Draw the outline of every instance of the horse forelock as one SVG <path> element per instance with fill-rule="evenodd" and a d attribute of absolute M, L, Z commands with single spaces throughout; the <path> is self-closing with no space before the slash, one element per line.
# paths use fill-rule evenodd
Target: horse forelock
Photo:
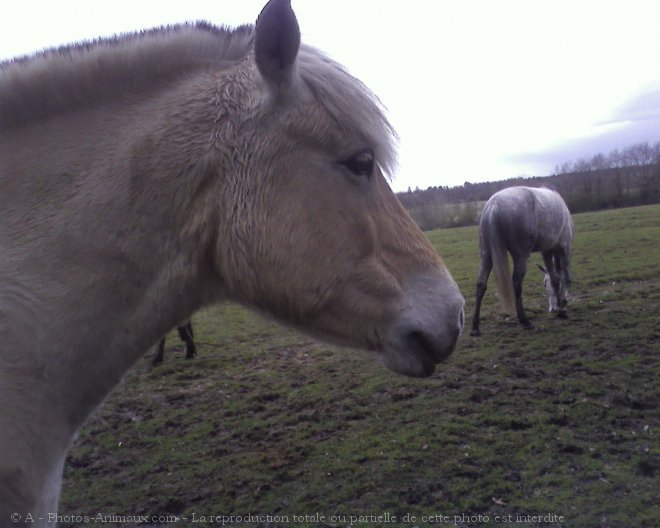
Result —
<path fill-rule="evenodd" d="M 376 158 L 383 172 L 390 177 L 395 173 L 397 162 L 397 134 L 386 117 L 384 105 L 361 81 L 351 75 L 344 67 L 327 57 L 324 53 L 313 47 L 302 45 L 298 58 L 298 72 L 305 85 L 310 89 L 317 101 L 331 116 L 336 124 L 355 135 L 360 136 L 375 149 Z"/>

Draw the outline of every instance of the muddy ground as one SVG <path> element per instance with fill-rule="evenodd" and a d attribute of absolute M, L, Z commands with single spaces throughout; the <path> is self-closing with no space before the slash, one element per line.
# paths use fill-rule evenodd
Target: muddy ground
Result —
<path fill-rule="evenodd" d="M 540 272 L 530 270 L 525 286 L 525 303 L 536 327 L 527 332 L 501 314 L 492 287 L 485 297 L 481 338 L 462 336 L 454 356 L 429 379 L 413 380 L 392 374 L 367 354 L 325 346 L 232 305 L 205 310 L 193 318 L 199 356 L 189 362 L 175 332 L 168 338 L 164 365 L 154 368 L 146 355 L 84 428 L 67 461 L 60 513 L 63 526 L 196 526 L 224 524 L 234 526 L 487 526 L 656 527 L 658 522 L 659 424 L 660 252 L 660 206 L 575 215 L 576 231 L 570 317 L 564 321 L 547 314 Z M 428 232 L 461 287 L 471 313 L 478 257 L 475 227 Z"/>

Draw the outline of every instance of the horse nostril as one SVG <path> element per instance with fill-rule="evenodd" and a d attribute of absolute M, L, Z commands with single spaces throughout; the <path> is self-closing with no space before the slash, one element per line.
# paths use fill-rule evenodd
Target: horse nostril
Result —
<path fill-rule="evenodd" d="M 464 324 L 464 320 L 465 318 L 464 313 L 464 309 L 461 309 L 461 311 L 459 317 L 459 330 L 463 328 Z"/>
<path fill-rule="evenodd" d="M 433 355 L 432 348 L 428 340 L 421 331 L 414 330 L 408 333 L 405 338 L 406 341 L 411 348 L 421 351 L 428 355 L 432 357 Z"/>
<path fill-rule="evenodd" d="M 429 358 L 435 363 L 437 363 L 447 358 L 453 350 L 455 344 L 455 340 L 447 347 L 443 342 L 424 332 L 419 330 L 414 330 L 406 333 L 405 340 L 410 350 L 415 351 L 420 354 Z"/>

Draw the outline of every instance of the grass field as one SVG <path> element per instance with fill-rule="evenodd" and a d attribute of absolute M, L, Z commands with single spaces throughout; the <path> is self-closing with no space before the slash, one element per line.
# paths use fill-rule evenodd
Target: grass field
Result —
<path fill-rule="evenodd" d="M 660 519 L 658 500 L 659 449 L 660 205 L 577 215 L 569 320 L 559 320 L 547 313 L 540 271 L 530 265 L 523 298 L 535 328 L 526 332 L 501 314 L 491 286 L 484 300 L 481 338 L 473 338 L 465 331 L 452 358 L 431 377 L 418 381 L 393 374 L 364 353 L 325 346 L 231 305 L 208 309 L 193 318 L 199 357 L 187 362 L 175 332 L 168 337 L 164 365 L 153 369 L 145 356 L 82 431 L 67 461 L 60 512 L 63 526 L 135 526 L 138 522 L 86 523 L 83 516 L 179 516 L 179 521 L 167 523 L 149 519 L 148 526 L 199 526 L 222 523 L 220 516 L 248 516 L 224 523 L 233 526 L 481 526 L 656 527 Z M 476 227 L 428 232 L 464 293 L 469 326 L 478 261 Z"/>

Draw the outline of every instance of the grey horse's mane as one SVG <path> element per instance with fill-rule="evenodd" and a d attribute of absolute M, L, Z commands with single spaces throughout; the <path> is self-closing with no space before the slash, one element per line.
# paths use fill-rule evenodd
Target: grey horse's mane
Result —
<path fill-rule="evenodd" d="M 99 103 L 126 89 L 139 92 L 206 69 L 222 70 L 251 55 L 254 41 L 254 26 L 246 25 L 235 28 L 218 27 L 205 22 L 196 22 L 163 27 L 45 50 L 34 55 L 22 57 L 0 63 L 0 127 L 6 127 L 26 124 L 65 111 L 70 111 Z M 385 116 L 381 103 L 361 82 L 353 77 L 341 66 L 313 47 L 302 45 L 298 57 L 298 73 L 317 99 L 335 118 L 337 122 L 361 132 L 367 141 L 375 146 L 380 164 L 386 173 L 392 174 L 396 165 L 396 135 Z"/>

